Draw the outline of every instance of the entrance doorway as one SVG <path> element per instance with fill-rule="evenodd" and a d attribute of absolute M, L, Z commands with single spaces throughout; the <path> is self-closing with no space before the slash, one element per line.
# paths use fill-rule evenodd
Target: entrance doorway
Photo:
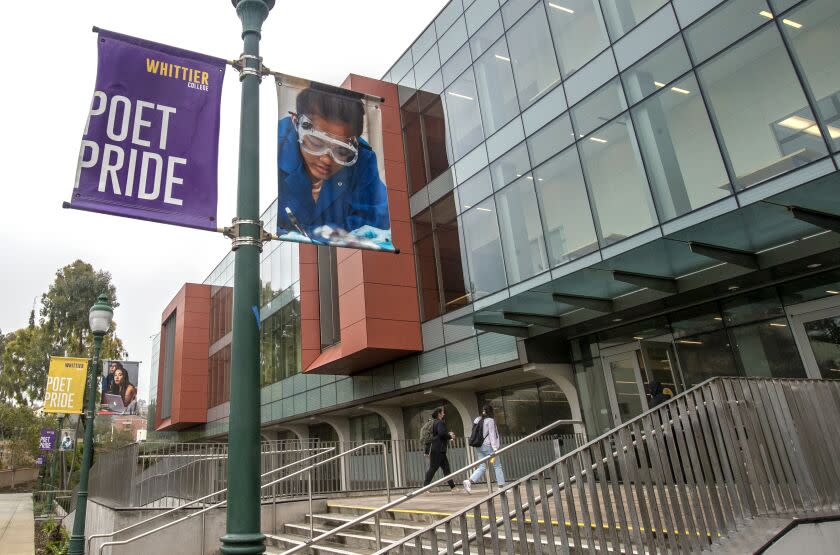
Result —
<path fill-rule="evenodd" d="M 672 396 L 682 389 L 676 377 L 673 347 L 669 341 L 644 340 L 611 347 L 601 351 L 602 360 L 612 412 L 614 425 L 619 425 L 637 416 L 650 408 L 649 384 L 655 381 L 660 383 L 664 391 Z"/>
<path fill-rule="evenodd" d="M 786 307 L 787 312 L 796 344 L 809 378 L 840 379 L 840 292 L 828 292 L 833 296 Z"/>

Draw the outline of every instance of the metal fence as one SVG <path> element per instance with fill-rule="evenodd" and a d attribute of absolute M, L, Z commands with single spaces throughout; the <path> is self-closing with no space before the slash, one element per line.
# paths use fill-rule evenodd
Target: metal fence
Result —
<path fill-rule="evenodd" d="M 71 499 L 73 492 L 70 490 L 41 490 L 32 493 L 33 507 L 33 514 L 36 519 L 63 518 L 70 510 Z"/>
<path fill-rule="evenodd" d="M 840 443 L 835 440 L 840 425 L 840 381 L 713 378 L 625 424 L 421 530 L 390 542 L 375 555 L 396 551 L 403 553 L 508 553 L 589 551 L 594 552 L 698 552 L 738 530 L 746 518 L 814 512 L 836 508 L 840 502 Z"/>
<path fill-rule="evenodd" d="M 97 455 L 90 476 L 90 497 L 115 507 L 175 508 L 227 488 L 227 465 L 228 447 L 226 443 L 169 443 L 147 442 L 134 444 L 106 453 Z M 380 450 L 372 448 L 359 450 L 314 470 L 312 478 L 313 493 L 320 493 L 382 491 L 388 486 L 395 488 L 412 488 L 422 485 L 428 463 L 420 440 L 385 440 L 387 457 L 383 458 Z M 533 439 L 521 446 L 515 456 L 502 455 L 508 479 L 516 479 L 580 445 L 581 437 L 560 434 Z M 320 450 L 331 449 L 333 453 L 342 453 L 360 446 L 365 442 L 330 442 L 309 439 L 262 442 L 261 472 L 265 473 L 293 463 Z M 302 476 L 263 490 L 263 500 L 306 495 L 308 479 Z M 451 442 L 448 454 L 451 466 L 458 469 L 475 460 L 474 450 L 467 447 L 465 438 L 458 438 Z M 520 437 L 502 437 L 502 444 L 509 444 Z M 224 498 L 211 496 L 205 503 L 212 504 Z M 385 475 L 390 476 L 390 482 L 385 484 Z"/>

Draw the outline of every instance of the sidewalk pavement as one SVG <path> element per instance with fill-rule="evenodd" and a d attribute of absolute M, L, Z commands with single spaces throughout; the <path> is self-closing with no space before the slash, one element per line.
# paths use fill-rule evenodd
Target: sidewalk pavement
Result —
<path fill-rule="evenodd" d="M 0 494 L 0 555 L 34 555 L 34 520 L 31 493 L 21 493 L 19 494 Z"/>

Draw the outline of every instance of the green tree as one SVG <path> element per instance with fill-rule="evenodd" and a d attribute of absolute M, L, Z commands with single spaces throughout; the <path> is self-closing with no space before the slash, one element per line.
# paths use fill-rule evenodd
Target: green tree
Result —
<path fill-rule="evenodd" d="M 116 291 L 109 272 L 95 270 L 93 266 L 80 260 L 58 270 L 54 281 L 41 299 L 40 320 L 36 323 L 34 309 L 30 314 L 28 326 L 5 335 L 0 343 L 0 401 L 11 401 L 23 405 L 43 399 L 50 356 L 67 356 L 86 357 L 92 353 L 92 335 L 89 330 L 88 313 L 100 293 L 107 293 L 111 306 L 118 307 Z M 104 339 L 101 353 L 102 359 L 123 359 L 128 356 L 122 342 L 116 334 L 116 322 Z"/>
<path fill-rule="evenodd" d="M 4 457 L 0 464 L 13 468 L 32 465 L 39 452 L 39 446 L 40 428 L 45 427 L 56 428 L 57 420 L 51 415 L 37 416 L 31 408 L 0 402 L 0 438 L 3 442 Z"/>

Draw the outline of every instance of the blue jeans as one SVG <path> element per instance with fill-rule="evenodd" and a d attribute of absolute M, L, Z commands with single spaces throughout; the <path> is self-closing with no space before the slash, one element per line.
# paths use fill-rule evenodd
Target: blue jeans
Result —
<path fill-rule="evenodd" d="M 500 458 L 498 455 L 493 463 L 493 467 L 497 483 L 500 487 L 505 485 L 505 480 Z M 473 483 L 478 483 L 482 478 L 486 469 L 486 462 L 480 464 L 470 478 Z M 476 449 L 476 458 L 479 459 L 487 456 L 493 453 L 493 448 L 489 445 L 484 445 L 481 447 Z"/>

